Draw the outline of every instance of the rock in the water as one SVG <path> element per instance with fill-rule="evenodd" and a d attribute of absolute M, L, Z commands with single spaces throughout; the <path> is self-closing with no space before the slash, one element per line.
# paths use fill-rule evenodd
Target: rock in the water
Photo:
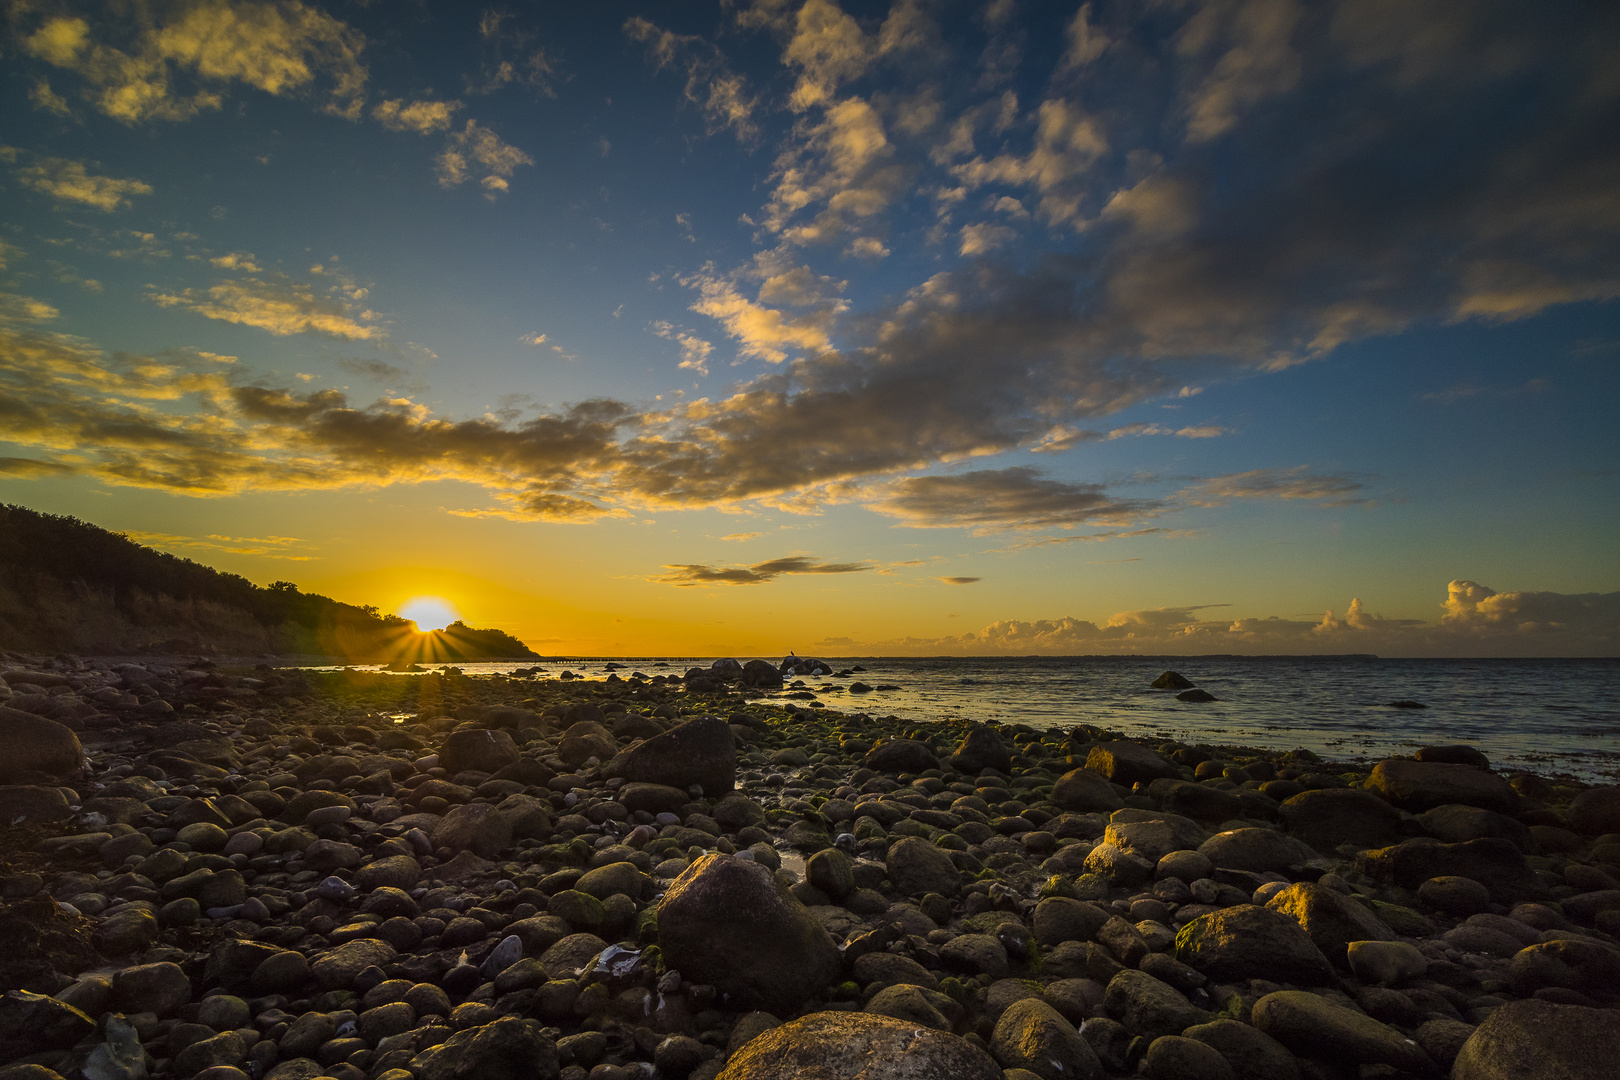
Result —
<path fill-rule="evenodd" d="M 1396 758 L 1380 761 L 1366 780 L 1365 788 L 1399 808 L 1419 812 L 1450 803 L 1469 805 L 1510 814 L 1518 805 L 1518 797 L 1508 782 L 1489 772 L 1467 765 Z"/>
<path fill-rule="evenodd" d="M 1210 1013 L 1194 1006 L 1175 988 L 1141 971 L 1126 968 L 1114 975 L 1107 985 L 1104 1003 L 1108 1013 L 1133 1033 L 1151 1039 L 1165 1035 L 1180 1034 L 1185 1028 L 1210 1021 Z"/>
<path fill-rule="evenodd" d="M 503 730 L 476 729 L 453 732 L 445 740 L 439 754 L 439 763 L 453 777 L 464 770 L 493 773 L 518 761 L 520 754 L 511 736 Z"/>
<path fill-rule="evenodd" d="M 459 1032 L 438 1045 L 423 1051 L 410 1060 L 408 1067 L 416 1080 L 553 1080 L 558 1074 L 558 1055 L 555 1043 L 539 1034 L 535 1027 L 515 1017 L 503 1017 L 483 1025 Z"/>
<path fill-rule="evenodd" d="M 1613 1077 L 1620 1058 L 1620 1030 L 1613 1011 L 1534 1000 L 1511 1001 L 1496 1009 L 1462 1047 L 1452 1068 L 1452 1080 L 1606 1080 Z"/>
<path fill-rule="evenodd" d="M 1010 773 L 1012 766 L 1011 753 L 1006 744 L 994 729 L 983 725 L 973 727 L 962 740 L 948 762 L 951 767 L 969 776 L 976 776 L 987 767 L 1005 774 Z"/>
<path fill-rule="evenodd" d="M 1322 788 L 1306 791 L 1284 800 L 1278 810 L 1278 816 L 1289 834 L 1319 849 L 1331 851 L 1342 844 L 1351 843 L 1363 848 L 1386 846 L 1398 842 L 1402 837 L 1400 812 L 1383 800 L 1367 791 L 1354 788 Z"/>
<path fill-rule="evenodd" d="M 1176 939 L 1175 958 L 1218 982 L 1235 982 L 1251 978 L 1262 978 L 1305 985 L 1323 985 L 1332 980 L 1332 968 L 1325 956 L 1295 920 L 1279 912 L 1251 905 L 1238 905 L 1196 918 L 1181 929 Z"/>
<path fill-rule="evenodd" d="M 1166 670 L 1149 685 L 1153 688 L 1160 689 L 1184 690 L 1193 688 L 1194 684 L 1179 673 L 1172 670 Z"/>
<path fill-rule="evenodd" d="M 1025 1069 L 1046 1080 L 1091 1080 L 1101 1074 L 1101 1066 L 1095 1054 L 1071 1023 L 1050 1006 L 1037 999 L 1024 999 L 1011 1004 L 996 1023 L 991 1040 L 991 1050 L 996 1060 L 1006 1069 Z"/>
<path fill-rule="evenodd" d="M 823 1012 L 806 1016 L 755 1036 L 727 1062 L 717 1080 L 798 1080 L 809 1077 L 859 1077 L 863 1080 L 1003 1080 L 1003 1071 L 987 1053 L 969 1042 L 948 1033 L 921 1028 L 917 1024 L 867 1013 Z"/>
<path fill-rule="evenodd" d="M 1262 997 L 1253 1008 L 1253 1025 L 1301 1056 L 1357 1064 L 1384 1064 L 1421 1074 L 1432 1070 L 1433 1065 L 1420 1047 L 1400 1032 L 1357 1010 L 1333 1003 L 1308 991 L 1278 991 Z"/>
<path fill-rule="evenodd" d="M 712 985 L 736 1007 L 760 1006 L 784 1014 L 827 985 L 837 974 L 839 960 L 836 946 L 815 918 L 758 863 L 711 853 L 691 865 L 671 886 L 658 905 L 658 935 L 665 962 L 692 982 Z"/>
<path fill-rule="evenodd" d="M 620 752 L 604 767 L 603 774 L 608 777 L 623 777 L 626 781 L 659 784 L 685 789 L 697 784 L 709 798 L 720 797 L 733 790 L 736 768 L 736 751 L 730 726 L 718 717 L 708 716 L 694 719 Z"/>
<path fill-rule="evenodd" d="M 0 783 L 26 783 L 36 780 L 68 780 L 78 775 L 83 765 L 83 749 L 79 739 L 69 728 L 55 721 L 0 704 L 0 743 L 6 747 L 5 755 L 0 755 Z"/>
<path fill-rule="evenodd" d="M 961 874 L 945 851 L 918 837 L 905 837 L 889 847 L 886 857 L 888 877 L 898 891 L 907 896 L 922 896 L 932 892 L 951 897 L 960 889 Z"/>
<path fill-rule="evenodd" d="M 1213 702 L 1219 700 L 1208 691 L 1195 687 L 1181 692 L 1176 695 L 1178 701 L 1193 703 Z"/>
<path fill-rule="evenodd" d="M 1178 767 L 1157 753 L 1137 743 L 1121 740 L 1102 743 L 1092 747 L 1084 767 L 1103 776 L 1109 781 L 1129 787 L 1138 782 L 1148 783 L 1162 777 L 1180 779 L 1182 775 Z"/>
<path fill-rule="evenodd" d="M 1289 916 L 1296 921 L 1325 956 L 1337 964 L 1346 964 L 1350 942 L 1393 941 L 1396 935 L 1368 909 L 1348 896 L 1314 883 L 1300 882 L 1283 888 L 1266 903 L 1265 907 Z"/>
<path fill-rule="evenodd" d="M 866 756 L 864 762 L 865 766 L 876 771 L 894 773 L 917 773 L 940 767 L 937 757 L 927 744 L 917 740 L 905 739 L 890 739 L 874 747 Z"/>
<path fill-rule="evenodd" d="M 1084 812 L 1096 811 L 1111 812 L 1123 806 L 1123 799 L 1106 778 L 1088 769 L 1073 769 L 1060 777 L 1054 786 L 1052 800 L 1056 805 L 1065 810 Z"/>

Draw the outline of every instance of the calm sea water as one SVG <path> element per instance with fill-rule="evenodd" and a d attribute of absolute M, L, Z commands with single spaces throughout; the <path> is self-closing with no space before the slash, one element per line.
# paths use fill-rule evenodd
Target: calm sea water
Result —
<path fill-rule="evenodd" d="M 1088 722 L 1132 735 L 1274 749 L 1309 748 L 1333 760 L 1376 759 L 1434 743 L 1467 743 L 1482 749 L 1498 769 L 1571 775 L 1589 782 L 1620 782 L 1620 660 L 1422 660 L 1361 657 L 1208 657 L 931 658 L 827 657 L 837 672 L 859 665 L 867 670 L 855 676 L 802 679 L 829 709 L 921 720 L 950 719 L 1015 722 L 1046 730 Z M 1220 700 L 1187 704 L 1148 685 L 1166 668 L 1176 670 Z M 677 674 L 713 658 L 614 658 L 622 673 Z M 538 664 L 550 676 L 568 669 L 591 678 L 605 677 L 607 659 L 575 659 Z M 463 664 L 467 674 L 510 670 L 534 664 Z M 852 695 L 845 688 L 857 679 L 873 686 L 891 684 L 899 689 Z M 1403 699 L 1424 703 L 1425 709 L 1393 709 L 1384 703 Z"/>

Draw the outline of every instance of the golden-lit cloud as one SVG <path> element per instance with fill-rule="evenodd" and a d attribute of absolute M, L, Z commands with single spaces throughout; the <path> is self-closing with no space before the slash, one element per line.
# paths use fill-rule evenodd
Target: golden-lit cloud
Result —
<path fill-rule="evenodd" d="M 745 78 L 731 71 L 718 47 L 698 36 L 679 34 L 663 29 L 641 16 L 633 16 L 623 24 L 622 30 L 630 39 L 646 44 L 648 60 L 659 71 L 669 69 L 683 72 L 687 78 L 682 92 L 685 100 L 703 111 L 711 133 L 728 128 L 743 142 L 750 143 L 758 138 L 759 129 L 752 116 L 759 104 L 748 88 Z"/>
<path fill-rule="evenodd" d="M 9 146 L 0 146 L 0 160 L 11 165 L 14 178 L 24 186 L 45 194 L 61 203 L 86 205 L 109 213 L 129 204 L 131 196 L 152 194 L 152 187 L 141 180 L 130 178 L 119 178 L 92 173 L 85 162 L 47 156 L 33 157 Z"/>
<path fill-rule="evenodd" d="M 745 567 L 728 567 L 700 564 L 669 564 L 664 567 L 666 574 L 652 578 L 655 582 L 683 587 L 707 585 L 746 585 L 763 584 L 785 575 L 837 575 L 872 571 L 877 567 L 867 562 L 843 563 L 829 563 L 807 556 L 788 556 L 758 563 Z"/>
<path fill-rule="evenodd" d="M 663 339 L 675 341 L 680 345 L 682 358 L 678 364 L 679 368 L 692 371 L 701 376 L 708 375 L 708 360 L 713 351 L 713 344 L 666 321 L 654 321 L 653 326 L 654 333 Z"/>
<path fill-rule="evenodd" d="M 951 585 L 966 585 L 976 583 L 984 579 L 980 577 L 968 576 L 945 576 L 936 578 L 940 582 Z"/>
<path fill-rule="evenodd" d="M 299 553 L 299 548 L 307 542 L 296 537 L 234 537 L 216 534 L 201 538 L 165 533 L 134 530 L 122 534 L 141 544 L 167 551 L 214 552 L 296 562 L 314 561 L 318 556 Z"/>
<path fill-rule="evenodd" d="M 98 13 L 98 22 L 66 14 L 39 15 L 19 6 L 21 47 L 27 54 L 80 77 L 91 105 L 106 115 L 131 125 L 151 120 L 181 120 L 222 105 L 226 88 L 236 82 L 278 97 L 300 92 L 318 82 L 326 84 L 324 108 L 341 116 L 358 118 L 368 72 L 360 59 L 365 39 L 343 22 L 294 0 L 251 2 L 247 0 L 195 0 L 191 3 L 146 5 L 126 14 L 115 8 Z M 177 88 L 183 77 L 197 85 L 189 94 Z"/>
<path fill-rule="evenodd" d="M 391 131 L 409 131 L 424 135 L 448 129 L 453 121 L 454 113 L 463 106 L 459 101 L 420 100 L 408 103 L 401 99 L 383 99 L 373 109 L 371 115 Z"/>
<path fill-rule="evenodd" d="M 534 161 L 528 154 L 503 141 L 492 131 L 469 119 L 463 129 L 450 135 L 446 147 L 437 158 L 435 164 L 440 185 L 447 188 L 460 185 L 479 172 L 484 174 L 479 181 L 489 199 L 509 190 L 508 180 L 520 166 L 533 165 Z"/>
<path fill-rule="evenodd" d="M 375 324 L 375 313 L 356 309 L 366 290 L 338 285 L 320 294 L 313 286 L 295 281 L 283 275 L 225 280 L 204 290 L 186 288 L 178 292 L 155 291 L 151 298 L 161 306 L 182 308 L 215 320 L 256 327 L 278 336 L 312 333 L 348 340 L 380 340 L 386 332 Z"/>

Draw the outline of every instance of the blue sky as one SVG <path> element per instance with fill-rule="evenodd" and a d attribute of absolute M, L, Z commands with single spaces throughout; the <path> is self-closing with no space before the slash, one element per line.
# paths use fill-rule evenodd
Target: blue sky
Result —
<path fill-rule="evenodd" d="M 1620 640 L 1616 450 L 1620 200 L 1618 18 L 1600 6 L 1232 0 L 1124 4 L 743 2 L 490 8 L 200 1 L 130 5 L 10 4 L 1 109 L 0 499 L 87 519 L 222 568 L 390 608 L 427 593 L 557 652 L 1376 651 L 1389 654 L 1614 654 Z"/>

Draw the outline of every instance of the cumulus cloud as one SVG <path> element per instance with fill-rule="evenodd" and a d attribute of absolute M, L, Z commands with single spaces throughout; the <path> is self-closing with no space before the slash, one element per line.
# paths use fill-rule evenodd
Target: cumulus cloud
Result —
<path fill-rule="evenodd" d="M 85 162 L 47 156 L 31 157 L 14 147 L 0 146 L 0 160 L 12 165 L 13 176 L 24 186 L 45 194 L 61 203 L 89 206 L 109 213 L 130 204 L 130 196 L 151 194 L 153 187 L 138 179 L 112 177 L 93 173 Z"/>
<path fill-rule="evenodd" d="M 651 580 L 661 583 L 684 587 L 719 584 L 730 585 L 746 585 L 763 584 L 785 575 L 823 575 L 865 572 L 875 569 L 871 563 L 828 563 L 809 556 L 789 556 L 742 567 L 727 567 L 703 564 L 668 564 L 663 568 L 668 572 Z"/>
<path fill-rule="evenodd" d="M 678 366 L 682 369 L 694 371 L 697 375 L 708 375 L 707 362 L 713 351 L 713 344 L 666 321 L 658 321 L 653 324 L 654 333 L 663 339 L 675 341 L 680 345 L 682 358 Z"/>
<path fill-rule="evenodd" d="M 1030 620 L 1001 620 L 972 633 L 932 639 L 851 643 L 852 650 L 891 654 L 1035 654 L 1058 655 L 1114 654 L 1169 655 L 1228 654 L 1264 655 L 1369 653 L 1386 656 L 1442 657 L 1467 656 L 1613 656 L 1620 643 L 1620 594 L 1501 593 L 1461 579 L 1450 583 L 1443 614 L 1437 621 L 1385 618 L 1368 611 L 1360 598 L 1352 599 L 1343 617 L 1330 610 L 1318 620 L 1275 617 L 1207 618 L 1202 612 L 1231 605 L 1194 605 L 1117 613 L 1102 622 L 1071 617 Z"/>
<path fill-rule="evenodd" d="M 509 179 L 520 166 L 533 165 L 534 161 L 527 153 L 503 141 L 492 131 L 469 119 L 463 129 L 450 135 L 445 148 L 435 161 L 439 184 L 447 188 L 460 185 L 479 172 L 486 174 L 479 180 L 489 199 L 509 190 Z"/>
<path fill-rule="evenodd" d="M 105 9 L 96 22 L 68 14 L 39 14 L 21 6 L 20 43 L 26 54 L 78 76 L 91 105 L 106 115 L 130 125 L 151 120 L 184 120 L 200 112 L 221 107 L 227 87 L 238 82 L 272 95 L 287 96 L 324 83 L 324 108 L 341 116 L 358 118 L 368 73 L 361 59 L 364 37 L 340 21 L 294 0 L 264 3 L 241 0 L 200 0 L 184 4 L 141 5 L 137 10 Z M 196 84 L 189 94 L 178 87 L 182 80 Z"/>

